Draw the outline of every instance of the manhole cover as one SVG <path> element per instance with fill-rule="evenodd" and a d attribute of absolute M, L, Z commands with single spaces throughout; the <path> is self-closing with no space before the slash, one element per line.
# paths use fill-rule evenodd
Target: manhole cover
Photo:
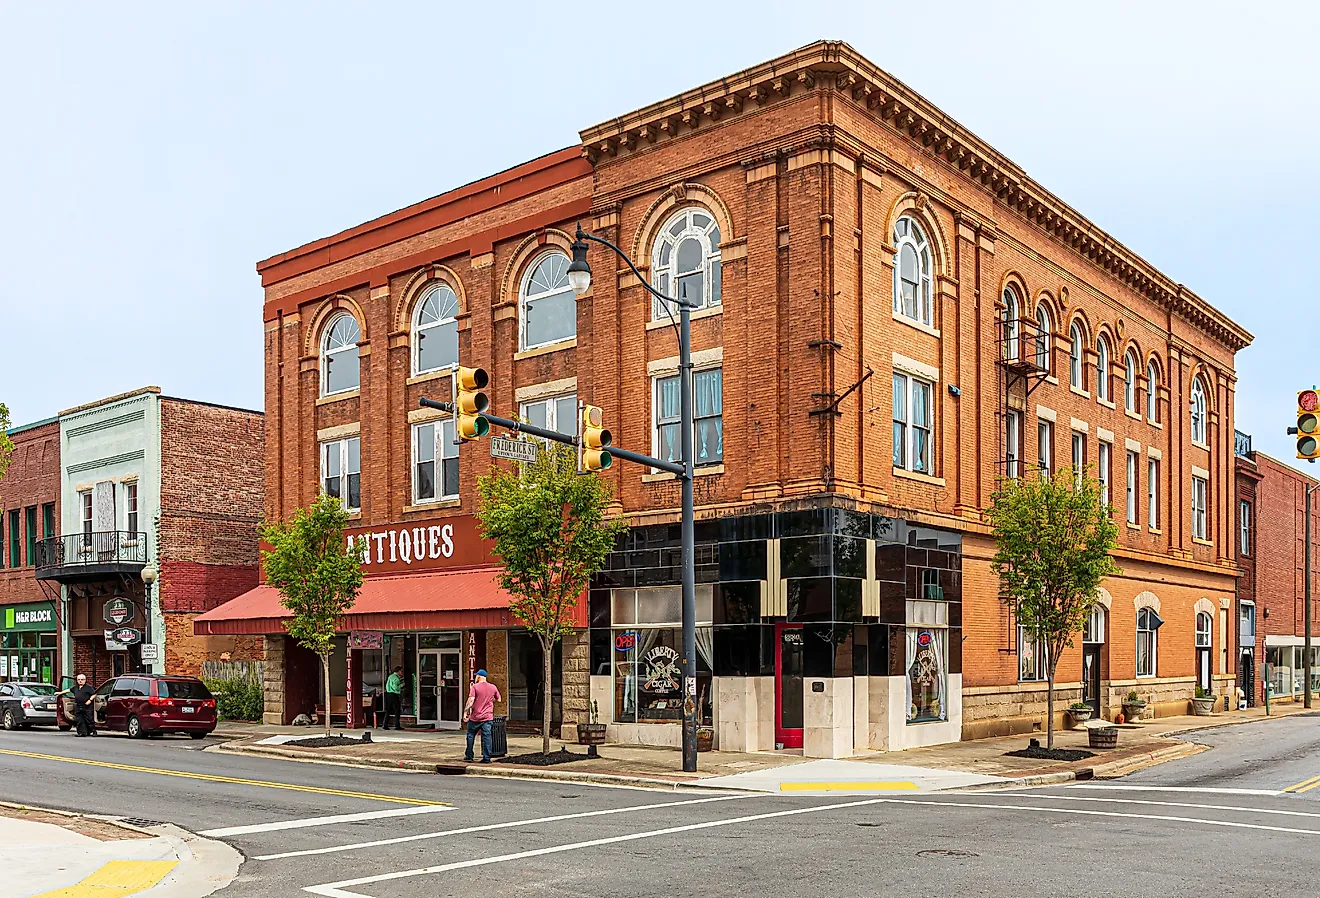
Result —
<path fill-rule="evenodd" d="M 163 822 L 139 817 L 127 817 L 120 818 L 122 822 L 132 826 L 143 827 L 143 828 L 163 825 Z"/>
<path fill-rule="evenodd" d="M 917 857 L 938 857 L 961 858 L 968 858 L 979 857 L 978 853 L 955 849 L 930 849 L 917 852 Z"/>

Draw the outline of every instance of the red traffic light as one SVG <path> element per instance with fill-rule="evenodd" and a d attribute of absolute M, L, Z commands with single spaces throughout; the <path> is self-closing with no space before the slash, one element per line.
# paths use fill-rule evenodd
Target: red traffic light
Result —
<path fill-rule="evenodd" d="M 1298 393 L 1297 403 L 1299 408 L 1304 411 L 1315 411 L 1320 403 L 1320 398 L 1315 390 L 1305 390 Z"/>

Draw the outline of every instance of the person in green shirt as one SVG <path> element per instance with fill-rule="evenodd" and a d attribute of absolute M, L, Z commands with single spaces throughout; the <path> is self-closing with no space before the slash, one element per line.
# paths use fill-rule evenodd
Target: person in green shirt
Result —
<path fill-rule="evenodd" d="M 390 729 L 391 715 L 394 721 L 394 729 L 402 730 L 400 719 L 401 707 L 401 694 L 403 685 L 402 666 L 396 666 L 387 679 L 385 686 L 385 714 L 383 730 Z"/>

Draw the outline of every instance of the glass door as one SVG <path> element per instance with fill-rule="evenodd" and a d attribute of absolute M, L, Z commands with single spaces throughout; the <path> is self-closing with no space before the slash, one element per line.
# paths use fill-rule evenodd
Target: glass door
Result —
<path fill-rule="evenodd" d="M 1086 643 L 1083 647 L 1082 680 L 1082 701 L 1091 707 L 1095 719 L 1100 719 L 1100 688 L 1101 684 L 1100 655 L 1102 644 Z"/>
<path fill-rule="evenodd" d="M 456 651 L 445 650 L 439 653 L 439 695 L 437 728 L 457 728 L 460 722 L 462 697 L 461 688 L 460 653 Z"/>
<path fill-rule="evenodd" d="M 422 650 L 417 653 L 417 681 L 418 685 L 417 708 L 417 725 L 422 726 L 433 726 L 438 722 L 440 667 L 440 652 Z"/>
<path fill-rule="evenodd" d="M 776 625 L 776 703 L 775 736 L 777 747 L 800 748 L 803 743 L 804 642 L 802 627 L 781 623 Z"/>

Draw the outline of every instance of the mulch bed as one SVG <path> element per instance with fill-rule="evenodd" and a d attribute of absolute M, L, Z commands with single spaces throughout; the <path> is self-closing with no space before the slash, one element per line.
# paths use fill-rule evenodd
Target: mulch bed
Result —
<path fill-rule="evenodd" d="M 365 743 L 362 739 L 345 737 L 341 735 L 322 736 L 291 740 L 282 744 L 284 746 L 299 746 L 320 748 L 327 747 L 339 747 L 358 746 L 372 743 Z"/>
<path fill-rule="evenodd" d="M 588 755 L 584 753 L 573 753 L 563 748 L 547 755 L 537 752 L 494 759 L 500 763 L 519 764 L 531 766 L 550 766 L 588 759 Z"/>
<path fill-rule="evenodd" d="M 1031 745 L 1027 748 L 1004 753 L 1009 756 L 1045 760 L 1072 762 L 1094 757 L 1095 753 L 1083 750 L 1065 749 L 1048 749 L 1040 745 L 1036 740 L 1032 740 Z"/>

